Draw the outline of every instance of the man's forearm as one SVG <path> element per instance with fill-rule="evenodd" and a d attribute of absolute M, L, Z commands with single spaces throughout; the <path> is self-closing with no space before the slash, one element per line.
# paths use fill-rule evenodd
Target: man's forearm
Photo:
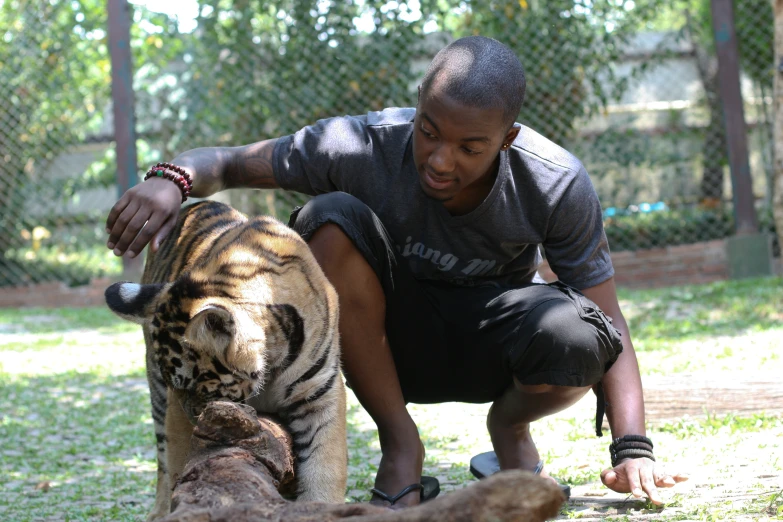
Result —
<path fill-rule="evenodd" d="M 637 359 L 626 322 L 620 313 L 619 317 L 613 318 L 614 326 L 622 333 L 623 350 L 618 359 L 604 377 L 602 382 L 607 406 L 607 415 L 613 438 L 621 437 L 629 434 L 646 435 L 643 393 Z"/>
<path fill-rule="evenodd" d="M 172 160 L 174 164 L 188 169 L 192 179 L 191 196 L 199 198 L 207 197 L 216 193 L 225 188 L 224 175 L 231 161 L 232 152 L 230 148 L 214 147 L 207 147 L 189 150 L 177 156 Z"/>
<path fill-rule="evenodd" d="M 187 168 L 191 172 L 193 184 L 191 193 L 193 197 L 206 197 L 228 188 L 276 188 L 272 165 L 272 156 L 276 140 L 268 140 L 240 147 L 209 147 L 193 149 L 185 152 L 173 159 L 172 163 Z"/>

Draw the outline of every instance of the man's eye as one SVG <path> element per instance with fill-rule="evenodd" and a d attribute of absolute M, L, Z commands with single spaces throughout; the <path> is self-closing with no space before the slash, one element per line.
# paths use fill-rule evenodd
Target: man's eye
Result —
<path fill-rule="evenodd" d="M 425 137 L 430 138 L 435 138 L 434 134 L 430 133 L 430 132 L 423 128 L 420 128 L 421 132 L 423 133 Z"/>
<path fill-rule="evenodd" d="M 477 151 L 466 147 L 463 147 L 463 151 L 469 155 L 477 155 L 481 153 L 481 151 Z"/>

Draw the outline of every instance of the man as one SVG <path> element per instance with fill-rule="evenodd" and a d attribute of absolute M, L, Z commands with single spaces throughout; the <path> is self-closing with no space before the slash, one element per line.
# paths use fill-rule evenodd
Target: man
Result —
<path fill-rule="evenodd" d="M 599 202 L 585 169 L 574 156 L 515 121 L 524 98 L 525 78 L 521 63 L 509 48 L 487 37 L 467 37 L 449 45 L 434 58 L 421 85 L 416 109 L 391 109 L 363 116 L 325 119 L 292 135 L 235 148 L 206 148 L 187 151 L 171 161 L 191 174 L 193 196 L 204 197 L 226 188 L 283 188 L 317 196 L 292 215 L 290 225 L 304 237 L 340 297 L 343 362 L 347 381 L 377 425 L 383 456 L 376 476 L 374 501 L 399 507 L 413 505 L 428 497 L 420 484 L 424 450 L 416 427 L 406 409 L 406 402 L 493 402 L 486 422 L 500 469 L 521 468 L 545 474 L 529 430 L 530 423 L 574 404 L 593 387 L 604 400 L 613 438 L 613 466 L 600 475 L 606 486 L 660 503 L 657 487 L 669 487 L 685 477 L 668 475 L 654 463 L 651 442 L 646 437 L 641 382 L 634 350 L 617 298 Z M 153 250 L 172 227 L 182 199 L 179 186 L 167 179 L 150 179 L 129 190 L 115 205 L 107 219 L 108 245 L 118 255 L 136 256 L 151 240 Z M 540 260 L 539 244 L 562 283 L 547 285 L 531 283 Z M 473 459 L 478 477 L 492 472 L 494 453 Z"/>

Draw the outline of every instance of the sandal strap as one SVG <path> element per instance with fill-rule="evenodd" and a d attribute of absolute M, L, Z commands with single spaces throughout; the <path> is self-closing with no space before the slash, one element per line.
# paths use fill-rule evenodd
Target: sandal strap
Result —
<path fill-rule="evenodd" d="M 404 488 L 395 495 L 391 496 L 381 490 L 373 487 L 370 491 L 380 497 L 384 500 L 390 502 L 391 505 L 393 505 L 403 497 L 409 493 L 415 490 L 422 490 L 424 486 L 420 483 L 414 483 Z"/>

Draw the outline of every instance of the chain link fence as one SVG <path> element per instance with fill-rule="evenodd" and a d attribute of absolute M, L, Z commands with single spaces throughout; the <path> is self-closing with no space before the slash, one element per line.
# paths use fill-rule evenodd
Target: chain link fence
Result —
<path fill-rule="evenodd" d="M 69 2 L 11 0 L 0 3 L 0 253 L 0 287 L 29 284 L 50 280 L 60 280 L 75 285 L 88 282 L 92 277 L 120 269 L 120 263 L 98 247 L 104 242 L 101 221 L 117 196 L 111 161 L 111 122 L 105 110 L 110 100 L 110 65 L 105 39 L 105 10 L 97 4 L 78 8 Z"/>
<path fill-rule="evenodd" d="M 528 74 L 528 95 L 519 120 L 568 148 L 583 160 L 601 197 L 612 250 L 619 251 L 695 242 L 728 236 L 733 232 L 732 192 L 708 0 L 669 1 L 489 0 L 332 1 L 194 0 L 187 10 L 163 14 L 134 4 L 132 34 L 140 177 L 151 163 L 168 160 L 183 150 L 203 146 L 233 146 L 291 133 L 319 118 L 415 104 L 417 83 L 434 54 L 452 39 L 474 33 L 496 38 L 516 50 Z M 121 265 L 105 247 L 104 218 L 117 197 L 110 101 L 110 74 L 104 1 L 8 0 L 0 4 L 0 273 L 0 287 L 55 280 L 77 285 L 99 275 L 119 273 Z M 735 0 L 735 17 L 741 56 L 741 76 L 754 188 L 762 229 L 771 231 L 773 19 L 769 0 Z M 269 213 L 283 219 L 305 197 L 280 191 L 229 191 L 219 196 L 249 214 Z"/>

